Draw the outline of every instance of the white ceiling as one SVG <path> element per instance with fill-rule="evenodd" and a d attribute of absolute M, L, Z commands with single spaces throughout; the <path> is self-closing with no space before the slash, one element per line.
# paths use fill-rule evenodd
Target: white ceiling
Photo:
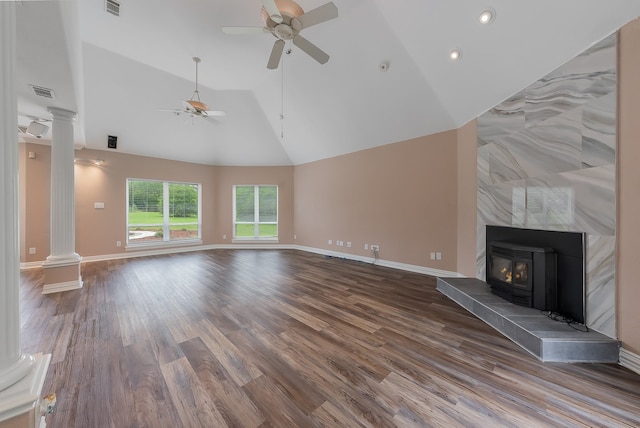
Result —
<path fill-rule="evenodd" d="M 53 106 L 78 112 L 74 136 L 79 146 L 107 151 L 107 135 L 118 136 L 118 152 L 215 165 L 280 165 L 299 164 L 457 128 L 518 91 L 640 15 L 640 0 L 491 0 L 482 3 L 475 0 L 334 0 L 340 17 L 304 30 L 303 35 L 330 55 L 330 61 L 322 66 L 294 46 L 277 71 L 265 68 L 275 38 L 269 34 L 233 36 L 222 33 L 221 26 L 261 26 L 261 0 L 122 0 L 119 18 L 106 12 L 104 0 L 61 0 L 17 2 L 18 34 L 18 105 L 20 125 L 28 125 L 31 116 L 50 118 L 46 107 Z M 199 69 L 200 97 L 210 108 L 228 112 L 215 123 L 159 111 L 180 107 L 180 101 L 192 98 L 195 82 L 194 55 L 203 58 Z M 29 83 L 53 89 L 57 98 L 51 100 L 34 96 Z M 492 24 L 481 26 L 477 17 L 489 5 L 498 15 Z M 306 12 L 324 4 L 327 0 L 298 0 Z M 463 56 L 457 63 L 447 57 L 453 47 L 461 48 Z M 380 62 L 390 63 L 386 73 L 379 70 Z M 24 141 L 37 141 L 22 135 Z"/>

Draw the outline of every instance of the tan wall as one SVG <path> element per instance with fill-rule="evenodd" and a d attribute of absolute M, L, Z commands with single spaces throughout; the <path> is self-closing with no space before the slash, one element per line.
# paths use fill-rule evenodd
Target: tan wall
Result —
<path fill-rule="evenodd" d="M 22 208 L 20 220 L 24 231 L 21 235 L 21 262 L 43 261 L 51 253 L 49 244 L 50 234 L 50 172 L 51 152 L 49 146 L 34 144 L 24 144 L 24 151 L 20 150 L 21 158 L 19 162 L 21 187 L 20 185 L 21 199 L 20 204 Z M 36 254 L 28 254 L 28 248 L 36 248 Z M 28 152 L 32 152 L 36 155 L 34 159 L 28 159 Z"/>
<path fill-rule="evenodd" d="M 457 152 L 457 222 L 457 272 L 469 277 L 476 277 L 476 245 L 477 223 L 477 122 L 474 120 L 457 130 L 458 141 Z"/>
<path fill-rule="evenodd" d="M 296 243 L 300 245 L 368 257 L 370 252 L 364 250 L 364 243 L 380 245 L 380 259 L 452 271 L 456 271 L 456 206 L 457 202 L 456 153 L 456 131 L 449 131 L 302 165 L 295 166 L 295 225 Z M 430 261 L 429 252 L 442 252 L 442 261 Z M 336 240 L 344 241 L 345 247 L 336 246 Z M 347 241 L 352 243 L 352 248 L 346 248 Z M 327 244 L 331 238 L 333 245 Z"/>
<path fill-rule="evenodd" d="M 222 244 L 230 244 L 233 232 L 233 193 L 232 189 L 233 185 L 278 185 L 278 202 L 279 244 L 291 244 L 293 240 L 293 211 L 294 199 L 293 166 L 269 167 L 215 167 L 215 197 L 216 215 L 213 221 L 215 231 L 216 229 L 215 243 Z"/>
<path fill-rule="evenodd" d="M 124 253 L 126 241 L 126 178 L 154 179 L 198 183 L 202 184 L 202 237 L 203 245 L 231 243 L 232 227 L 232 185 L 237 184 L 277 184 L 279 188 L 279 225 L 280 243 L 291 243 L 293 236 L 293 167 L 219 167 L 122 154 L 115 152 L 85 149 L 76 151 L 76 157 L 86 159 L 100 159 L 106 161 L 101 167 L 85 162 L 79 162 L 75 164 L 76 252 L 84 257 Z M 21 242 L 21 262 L 35 262 L 45 260 L 49 253 L 50 160 L 50 146 L 31 144 L 23 144 L 20 151 L 21 206 L 21 222 L 24 226 Z M 104 202 L 104 209 L 95 209 L 95 202 Z M 36 152 L 36 159 L 28 159 L 28 151 Z M 36 248 L 36 255 L 27 254 L 30 247 Z M 116 246 L 116 241 L 121 241 L 121 247 Z M 227 235 L 226 241 L 221 237 Z"/>
<path fill-rule="evenodd" d="M 102 255 L 123 252 L 126 239 L 126 178 L 166 180 L 202 184 L 202 244 L 212 244 L 214 240 L 214 231 L 211 220 L 214 216 L 214 169 L 210 166 L 145 157 L 127 155 L 114 152 L 84 149 L 76 152 L 76 157 L 91 159 L 99 158 L 105 161 L 104 165 L 98 166 L 79 162 L 75 164 L 76 242 L 76 251 L 82 256 Z M 93 206 L 95 202 L 104 202 L 105 209 L 97 209 Z M 116 247 L 116 241 L 121 241 L 122 247 Z"/>
<path fill-rule="evenodd" d="M 640 355 L 640 311 L 637 307 L 640 303 L 640 282 L 637 268 L 640 251 L 640 170 L 638 163 L 640 156 L 640 72 L 640 20 L 636 19 L 622 28 L 619 39 L 619 123 L 617 160 L 618 164 L 617 277 L 617 331 L 625 349 Z"/>

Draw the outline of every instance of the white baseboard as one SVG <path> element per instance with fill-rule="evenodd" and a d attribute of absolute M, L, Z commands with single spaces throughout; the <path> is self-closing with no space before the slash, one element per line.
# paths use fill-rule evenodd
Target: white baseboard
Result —
<path fill-rule="evenodd" d="M 339 252 L 323 249 L 298 245 L 265 243 L 249 243 L 245 244 L 218 244 L 191 246 L 185 246 L 162 248 L 134 251 L 130 251 L 123 253 L 110 254 L 82 257 L 82 263 L 98 261 L 105 261 L 157 255 L 217 249 L 292 249 L 319 254 L 331 257 L 353 260 L 397 269 L 434 276 L 445 277 L 461 277 L 465 276 L 455 272 L 447 271 L 428 267 L 408 264 L 380 259 L 376 260 L 370 257 Z M 42 267 L 42 262 L 31 262 L 27 263 L 21 263 L 21 270 L 37 268 Z"/>
<path fill-rule="evenodd" d="M 43 287 L 42 294 L 49 294 L 67 291 L 79 289 L 83 288 L 83 282 L 80 277 L 78 280 L 63 282 L 62 283 L 46 284 Z"/>
<path fill-rule="evenodd" d="M 623 348 L 620 348 L 619 364 L 624 367 L 635 372 L 635 373 L 640 374 L 640 355 L 634 353 Z"/>
<path fill-rule="evenodd" d="M 362 256 L 346 253 L 337 252 L 329 250 L 315 248 L 296 245 L 292 247 L 293 249 L 320 254 L 332 257 L 358 261 L 401 270 L 424 274 L 433 276 L 446 277 L 462 277 L 464 276 L 456 272 L 452 272 L 428 267 L 408 264 L 380 259 L 375 259 L 370 257 Z"/>

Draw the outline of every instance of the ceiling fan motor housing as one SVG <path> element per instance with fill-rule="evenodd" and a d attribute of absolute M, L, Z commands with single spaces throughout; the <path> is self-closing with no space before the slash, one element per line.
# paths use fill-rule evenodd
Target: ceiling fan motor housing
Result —
<path fill-rule="evenodd" d="M 282 24 L 277 25 L 273 30 L 274 35 L 279 39 L 284 40 L 291 40 L 297 33 L 292 27 L 286 24 L 282 23 Z"/>

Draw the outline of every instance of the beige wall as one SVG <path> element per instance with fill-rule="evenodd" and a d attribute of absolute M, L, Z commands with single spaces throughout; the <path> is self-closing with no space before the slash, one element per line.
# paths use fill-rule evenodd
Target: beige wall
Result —
<path fill-rule="evenodd" d="M 86 162 L 79 162 L 75 164 L 76 252 L 84 257 L 124 253 L 126 241 L 126 178 L 154 179 L 198 183 L 202 184 L 202 245 L 221 244 L 231 244 L 232 228 L 232 185 L 237 184 L 277 184 L 279 188 L 279 225 L 280 243 L 292 243 L 293 236 L 293 167 L 219 167 L 122 154 L 114 151 L 100 151 L 86 149 L 76 151 L 76 157 L 86 159 L 100 159 L 106 162 L 100 167 Z M 44 261 L 49 254 L 50 155 L 50 146 L 34 144 L 22 144 L 20 152 L 21 209 L 21 223 L 24 228 L 21 241 L 21 262 Z M 104 209 L 97 209 L 93 206 L 97 202 L 104 202 Z M 28 151 L 36 152 L 36 159 L 28 159 Z M 36 255 L 27 254 L 30 247 L 36 248 Z M 122 247 L 116 247 L 116 241 L 121 241 Z M 222 239 L 225 233 L 228 240 Z"/>
<path fill-rule="evenodd" d="M 300 245 L 368 257 L 370 252 L 364 250 L 364 243 L 380 245 L 380 259 L 452 271 L 456 270 L 456 206 L 457 202 L 456 175 L 456 131 L 449 131 L 302 165 L 295 166 L 295 225 L 296 243 Z M 430 261 L 429 252 L 442 252 L 442 261 Z M 344 247 L 335 246 L 338 240 L 344 241 Z M 346 248 L 347 241 L 352 243 L 352 248 Z"/>
<path fill-rule="evenodd" d="M 75 165 L 76 241 L 76 251 L 82 256 L 113 254 L 125 251 L 126 235 L 126 178 L 163 180 L 196 183 L 201 183 L 202 201 L 202 240 L 205 245 L 214 243 L 214 231 L 212 219 L 215 215 L 213 199 L 214 193 L 214 168 L 210 166 L 145 157 L 127 155 L 110 151 L 100 151 L 85 149 L 76 152 L 76 158 L 101 159 L 106 162 L 100 167 L 80 161 Z M 96 209 L 94 206 L 94 202 L 104 202 L 105 209 Z M 122 247 L 116 247 L 116 241 L 121 241 Z"/>
<path fill-rule="evenodd" d="M 457 136 L 458 141 L 457 152 L 457 267 L 456 271 L 468 277 L 476 277 L 476 254 L 477 212 L 477 121 L 473 120 L 457 130 Z"/>
<path fill-rule="evenodd" d="M 21 207 L 20 218 L 21 228 L 24 227 L 24 231 L 21 235 L 21 261 L 43 261 L 50 253 L 49 241 L 50 237 L 50 216 L 49 212 L 50 200 L 50 172 L 51 152 L 49 146 L 34 144 L 24 144 L 24 150 L 18 151 L 21 157 L 19 161 L 20 175 L 20 186 L 21 198 L 20 203 Z M 36 254 L 28 255 L 28 248 L 36 248 Z M 28 152 L 32 152 L 36 155 L 34 159 L 28 159 Z M 28 197 L 21 196 L 28 195 Z"/>
<path fill-rule="evenodd" d="M 291 244 L 293 240 L 293 208 L 294 202 L 293 198 L 294 188 L 293 176 L 294 166 L 282 166 L 280 167 L 215 167 L 214 181 L 215 185 L 215 199 L 216 215 L 213 220 L 214 228 L 216 232 L 214 242 L 218 244 L 230 244 L 233 230 L 233 219 L 232 214 L 233 204 L 232 189 L 233 185 L 278 185 L 278 232 L 280 244 Z"/>
<path fill-rule="evenodd" d="M 640 258 L 640 169 L 638 165 L 640 158 L 640 49 L 640 20 L 636 19 L 622 28 L 619 38 L 619 101 L 618 164 L 618 188 L 617 295 L 617 331 L 625 349 L 640 355 L 640 282 L 637 265 Z"/>

